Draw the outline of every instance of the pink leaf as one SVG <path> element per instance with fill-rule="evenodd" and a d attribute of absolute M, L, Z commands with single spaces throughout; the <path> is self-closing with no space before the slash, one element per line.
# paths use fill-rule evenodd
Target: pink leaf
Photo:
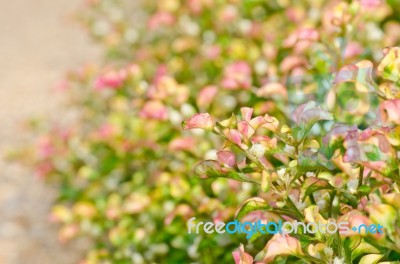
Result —
<path fill-rule="evenodd" d="M 362 7 L 367 9 L 371 9 L 373 10 L 377 8 L 381 5 L 382 5 L 383 1 L 381 0 L 360 0 L 360 3 Z"/>
<path fill-rule="evenodd" d="M 253 113 L 253 108 L 246 107 L 242 107 L 240 110 L 242 115 L 243 120 L 246 121 L 250 121 L 251 118 Z"/>
<path fill-rule="evenodd" d="M 287 56 L 289 57 L 285 57 L 280 66 L 281 71 L 284 72 L 288 72 L 292 70 L 297 67 L 303 67 L 307 65 L 307 64 L 306 60 L 302 57 L 298 56 Z"/>
<path fill-rule="evenodd" d="M 241 121 L 236 125 L 238 125 L 238 129 L 239 131 L 244 137 L 249 138 L 253 135 L 254 135 L 255 131 L 252 126 L 251 126 L 245 121 Z"/>
<path fill-rule="evenodd" d="M 367 60 L 363 60 L 355 64 L 342 67 L 335 77 L 334 84 L 339 84 L 347 82 L 351 82 L 355 83 L 356 89 L 360 91 L 369 91 L 374 89 L 373 72 L 373 66 L 372 62 Z"/>
<path fill-rule="evenodd" d="M 247 62 L 241 61 L 240 61 L 229 65 L 225 68 L 223 82 L 222 80 L 222 85 L 227 89 L 233 90 L 240 89 L 249 89 L 251 86 L 251 69 Z"/>
<path fill-rule="evenodd" d="M 186 137 L 184 138 L 176 138 L 169 143 L 169 149 L 173 151 L 182 150 L 193 150 L 195 147 L 196 141 L 194 138 L 190 137 Z"/>
<path fill-rule="evenodd" d="M 302 251 L 300 243 L 296 238 L 291 237 L 287 235 L 276 234 L 269 240 L 264 250 L 266 253 L 263 260 L 269 262 L 273 260 L 276 256 L 283 255 L 301 255 L 305 254 Z"/>
<path fill-rule="evenodd" d="M 388 100 L 383 102 L 380 107 L 380 114 L 382 121 L 390 123 L 400 124 L 400 99 L 394 99 L 392 100 Z"/>
<path fill-rule="evenodd" d="M 261 126 L 265 124 L 266 122 L 267 124 L 267 120 L 262 116 L 259 116 L 255 117 L 249 121 L 249 124 L 255 129 L 256 129 Z"/>
<path fill-rule="evenodd" d="M 206 107 L 210 105 L 214 99 L 218 91 L 217 87 L 215 86 L 208 86 L 204 88 L 200 91 L 200 92 L 197 99 L 197 105 L 201 107 Z"/>
<path fill-rule="evenodd" d="M 167 26 L 171 25 L 175 22 L 175 18 L 171 13 L 165 12 L 157 12 L 159 13 L 155 13 L 152 17 L 151 16 L 148 22 L 148 28 L 152 30 L 162 26 Z"/>
<path fill-rule="evenodd" d="M 244 248 L 242 244 L 241 244 L 239 248 L 233 252 L 232 253 L 233 257 L 235 261 L 235 264 L 253 264 L 253 257 L 244 251 Z"/>
<path fill-rule="evenodd" d="M 276 96 L 280 96 L 284 98 L 287 98 L 287 92 L 286 87 L 279 83 L 270 83 L 263 85 L 261 88 L 257 90 L 257 94 L 258 96 L 268 98 Z"/>
<path fill-rule="evenodd" d="M 112 70 L 105 73 L 99 77 L 97 79 L 95 82 L 95 86 L 96 90 L 101 90 L 106 88 L 110 88 L 114 89 L 118 88 L 122 85 L 125 80 L 127 76 L 125 72 L 126 71 L 116 71 Z"/>
<path fill-rule="evenodd" d="M 239 131 L 234 129 L 229 129 L 227 137 L 228 139 L 239 146 L 241 145 L 241 135 Z"/>
<path fill-rule="evenodd" d="M 234 167 L 236 163 L 236 158 L 234 153 L 230 151 L 225 151 L 219 151 L 217 154 L 219 163 L 226 165 L 229 167 Z"/>
<path fill-rule="evenodd" d="M 346 139 L 345 138 L 350 130 L 355 130 L 358 128 L 355 126 L 351 126 L 353 127 L 348 126 L 348 125 L 336 124 L 326 135 L 323 139 L 323 143 L 327 145 L 339 138 L 344 139 Z"/>
<path fill-rule="evenodd" d="M 214 126 L 213 121 L 212 119 L 208 113 L 199 113 L 195 115 L 187 121 L 183 122 L 183 129 L 191 129 L 198 128 L 206 130 L 211 130 L 213 127 Z"/>
<path fill-rule="evenodd" d="M 321 120 L 332 120 L 333 118 L 332 114 L 323 109 L 319 106 L 316 106 L 315 102 L 311 101 L 312 102 L 309 102 L 299 106 L 294 112 L 292 116 L 294 121 L 298 124 L 308 125 L 312 125 L 317 122 Z"/>
<path fill-rule="evenodd" d="M 139 114 L 142 118 L 145 118 L 159 120 L 166 120 L 168 117 L 168 110 L 160 101 L 152 100 L 154 101 L 150 101 L 146 102 Z"/>

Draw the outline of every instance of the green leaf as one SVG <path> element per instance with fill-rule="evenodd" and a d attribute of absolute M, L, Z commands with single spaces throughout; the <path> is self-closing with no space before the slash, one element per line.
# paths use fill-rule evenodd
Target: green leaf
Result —
<path fill-rule="evenodd" d="M 247 176 L 247 175 L 240 172 L 237 172 L 233 170 L 230 170 L 226 172 L 221 170 L 221 166 L 220 165 L 217 161 L 213 160 L 206 160 L 197 165 L 196 166 L 194 170 L 195 172 L 200 178 L 204 179 L 208 179 L 219 178 L 219 177 L 232 179 L 243 182 L 249 182 L 253 183 L 260 184 L 260 182 Z"/>
<path fill-rule="evenodd" d="M 356 208 L 358 204 L 358 200 L 356 196 L 350 193 L 346 192 L 342 192 L 343 196 L 347 199 L 349 204 L 354 208 Z"/>
<path fill-rule="evenodd" d="M 251 243 L 255 241 L 257 239 L 263 235 L 261 232 L 256 232 L 252 234 L 252 235 L 248 240 L 249 243 Z"/>
<path fill-rule="evenodd" d="M 327 181 L 329 180 L 322 179 L 318 179 L 315 183 L 311 184 L 306 190 L 303 198 L 303 202 L 306 198 L 306 197 L 317 191 L 325 189 L 334 189 L 334 187 Z"/>
<path fill-rule="evenodd" d="M 378 161 L 382 160 L 382 158 L 378 146 L 373 145 L 369 145 L 369 151 L 365 153 L 365 154 L 369 161 Z"/>
<path fill-rule="evenodd" d="M 204 179 L 211 178 L 224 177 L 222 171 L 221 173 L 221 168 L 218 162 L 214 160 L 206 160 L 202 162 L 195 166 L 194 170 L 197 175 L 201 178 Z"/>
<path fill-rule="evenodd" d="M 298 158 L 298 166 L 306 169 L 307 170 L 314 168 L 314 169 L 320 166 L 319 165 L 316 156 L 318 154 L 314 153 L 311 154 L 305 153 L 304 152 L 300 154 Z"/>
<path fill-rule="evenodd" d="M 358 189 L 359 192 L 363 194 L 369 194 L 371 191 L 371 187 L 365 185 L 361 185 Z"/>
<path fill-rule="evenodd" d="M 270 212 L 281 216 L 282 215 L 288 216 L 294 219 L 299 220 L 301 219 L 291 210 L 282 208 L 274 208 L 269 210 Z"/>
<path fill-rule="evenodd" d="M 359 264 L 374 264 L 378 263 L 381 258 L 385 255 L 382 254 L 370 254 L 365 256 L 360 259 Z"/>
<path fill-rule="evenodd" d="M 247 176 L 247 175 L 240 172 L 237 172 L 233 170 L 230 170 L 232 171 L 228 171 L 225 175 L 224 173 L 222 177 L 223 177 L 227 178 L 232 179 L 243 182 L 248 182 L 258 184 L 260 184 L 260 181 L 258 180 L 253 179 Z"/>
<path fill-rule="evenodd" d="M 265 200 L 261 198 L 257 197 L 252 197 L 254 198 L 247 199 L 242 205 L 236 213 L 235 215 L 235 219 L 240 220 L 250 212 L 258 210 L 264 210 L 271 209 L 271 208 Z"/>
<path fill-rule="evenodd" d="M 270 186 L 271 176 L 267 171 L 263 170 L 262 173 L 261 185 L 261 189 L 263 192 L 267 192 L 268 191 Z"/>
<path fill-rule="evenodd" d="M 349 246 L 352 251 L 359 246 L 362 241 L 362 238 L 359 236 L 354 236 L 349 238 L 348 237 L 349 242 Z"/>
<path fill-rule="evenodd" d="M 344 243 L 342 243 L 342 240 L 340 236 L 339 232 L 334 233 L 336 234 L 332 234 L 332 235 L 327 237 L 326 244 L 331 246 L 333 248 L 335 252 L 338 252 L 338 256 L 341 257 L 346 257 L 346 255 Z"/>
<path fill-rule="evenodd" d="M 330 170 L 334 170 L 336 167 L 333 162 L 326 158 L 322 153 L 318 152 L 317 159 L 318 157 L 318 162 L 326 168 Z"/>
<path fill-rule="evenodd" d="M 318 169 L 318 168 L 332 170 L 336 168 L 336 166 L 321 153 L 318 151 L 313 153 L 312 154 L 310 150 L 305 150 L 304 152 L 299 155 L 298 162 L 298 166 L 304 171 L 312 171 Z"/>
<path fill-rule="evenodd" d="M 378 254 L 380 253 L 378 249 L 363 240 L 361 240 L 361 242 L 353 251 L 352 256 L 352 260 L 353 260 L 362 255 L 367 254 Z"/>
<path fill-rule="evenodd" d="M 353 237 L 349 237 L 345 239 L 343 245 L 345 261 L 347 263 L 351 263 L 352 261 L 352 253 L 355 248 L 361 243 L 361 239 L 359 236 L 355 236 Z"/>
<path fill-rule="evenodd" d="M 297 143 L 300 143 L 304 137 L 306 133 L 306 130 L 302 127 L 297 126 L 293 128 L 292 127 L 291 131 L 294 138 Z"/>
<path fill-rule="evenodd" d="M 233 128 L 237 126 L 237 118 L 233 113 L 230 118 L 216 123 L 217 127 L 224 129 L 227 128 Z"/>

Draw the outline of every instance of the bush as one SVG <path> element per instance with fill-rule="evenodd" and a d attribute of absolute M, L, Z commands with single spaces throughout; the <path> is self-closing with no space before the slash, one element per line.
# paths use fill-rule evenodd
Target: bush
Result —
<path fill-rule="evenodd" d="M 143 14 L 123 1 L 92 0 L 81 16 L 81 21 L 106 50 L 106 66 L 86 67 L 70 75 L 64 89 L 77 116 L 69 124 L 50 123 L 42 134 L 32 157 L 34 165 L 40 176 L 59 185 L 59 198 L 51 214 L 51 219 L 61 224 L 60 239 L 65 241 L 80 235 L 92 237 L 94 244 L 83 263 L 213 263 L 217 260 L 223 263 L 253 263 L 253 255 L 257 261 L 283 263 L 373 263 L 400 259 L 400 241 L 397 229 L 399 208 L 398 197 L 400 127 L 399 58 L 400 25 L 396 1 L 293 1 L 184 1 L 172 0 L 143 2 Z M 199 220 L 222 221 L 256 219 L 264 221 L 275 219 L 311 221 L 347 220 L 351 223 L 383 223 L 385 235 L 355 234 L 348 236 L 336 234 L 310 234 L 253 236 L 248 241 L 244 234 L 187 234 L 186 220 L 194 216 Z M 132 13 L 147 22 L 132 21 Z M 376 78 L 374 67 L 379 64 Z"/>

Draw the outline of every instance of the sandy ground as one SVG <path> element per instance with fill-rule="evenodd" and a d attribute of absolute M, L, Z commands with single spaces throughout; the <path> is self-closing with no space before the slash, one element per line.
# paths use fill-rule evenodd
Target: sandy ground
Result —
<path fill-rule="evenodd" d="M 70 15 L 84 0 L 0 0 L 0 184 L 0 264 L 48 264 L 76 263 L 81 256 L 81 245 L 73 244 L 62 246 L 57 242 L 57 231 L 56 227 L 48 223 L 47 216 L 54 197 L 54 191 L 39 180 L 30 172 L 15 164 L 6 163 L 3 158 L 4 153 L 26 136 L 21 128 L 21 124 L 25 119 L 35 115 L 40 115 L 44 116 L 58 114 L 63 118 L 59 99 L 50 91 L 68 69 L 73 69 L 87 62 L 94 61 L 99 57 L 99 52 L 87 38 L 83 30 L 71 21 Z"/>

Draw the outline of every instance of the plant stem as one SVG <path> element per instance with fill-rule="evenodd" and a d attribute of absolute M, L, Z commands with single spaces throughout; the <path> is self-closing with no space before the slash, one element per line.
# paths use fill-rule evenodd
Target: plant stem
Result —
<path fill-rule="evenodd" d="M 297 208 L 296 206 L 290 198 L 291 197 L 287 197 L 286 200 L 286 202 L 289 208 L 293 210 L 294 213 L 298 216 L 300 220 L 304 220 L 304 216 L 302 214 Z"/>
<path fill-rule="evenodd" d="M 358 181 L 358 187 L 360 187 L 363 183 L 363 182 L 364 166 L 360 166 L 359 176 Z"/>
<path fill-rule="evenodd" d="M 311 193 L 309 197 L 312 204 L 315 205 L 316 205 L 316 203 L 315 199 L 313 195 L 313 193 Z"/>
<path fill-rule="evenodd" d="M 371 169 L 367 176 L 364 183 L 367 184 L 368 184 L 368 183 L 373 171 Z"/>
<path fill-rule="evenodd" d="M 333 207 L 333 203 L 336 195 L 336 191 L 333 191 L 331 194 L 330 199 L 330 203 L 329 216 L 332 217 Z"/>

